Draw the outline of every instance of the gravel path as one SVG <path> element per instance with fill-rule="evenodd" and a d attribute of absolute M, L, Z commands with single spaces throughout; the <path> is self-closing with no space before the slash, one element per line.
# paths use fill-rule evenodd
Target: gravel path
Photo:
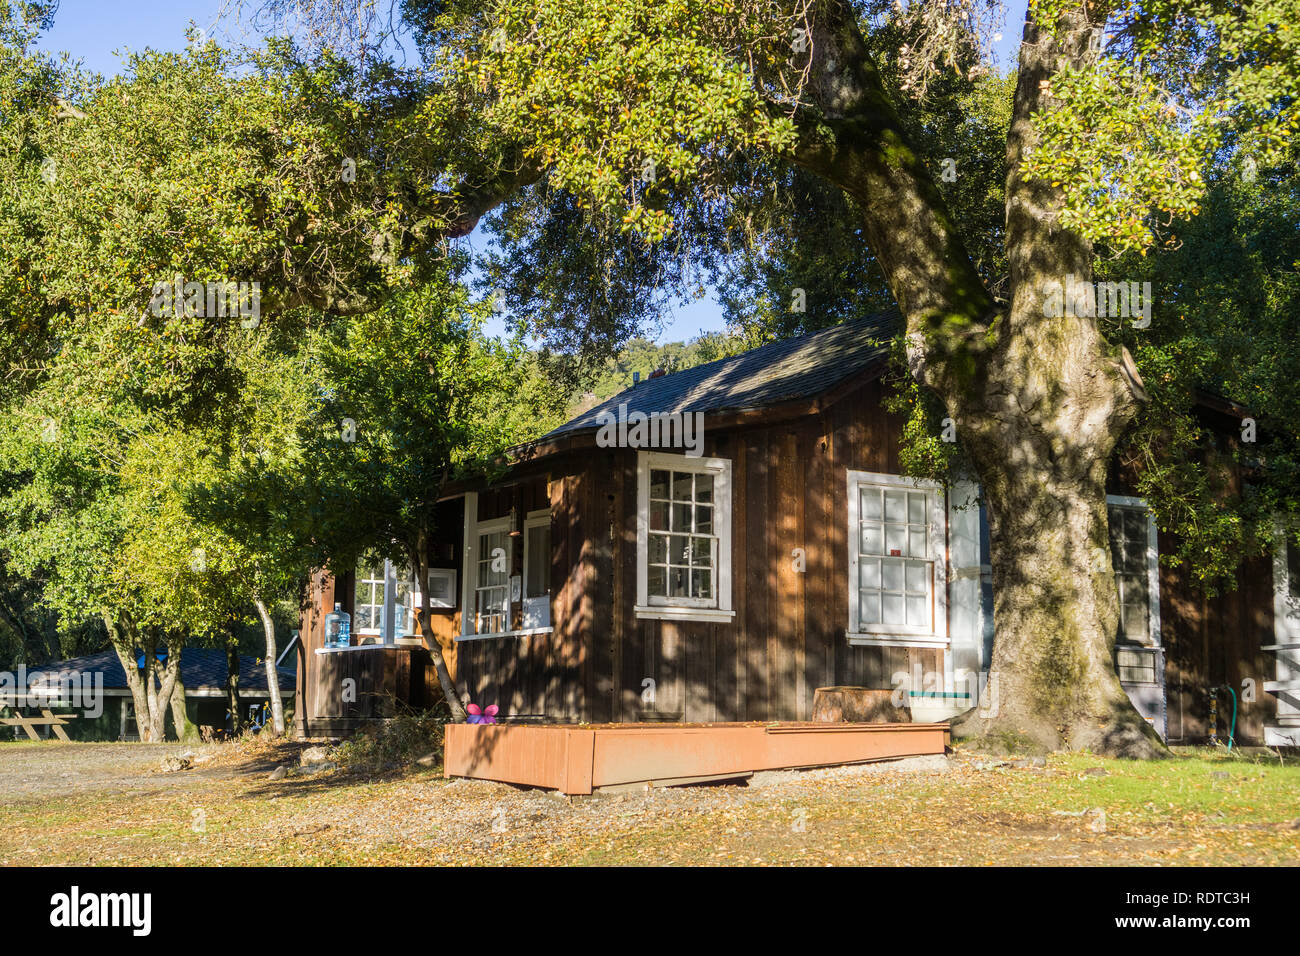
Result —
<path fill-rule="evenodd" d="M 115 792 L 202 785 L 202 781 L 225 778 L 260 770 L 260 766 L 238 770 L 228 765 L 204 766 L 223 754 L 223 748 L 218 744 L 70 743 L 45 742 L 40 744 L 17 743 L 0 745 L 0 792 L 11 799 L 46 795 L 98 791 Z M 160 772 L 164 758 L 183 754 L 199 758 L 194 770 L 181 774 Z"/>

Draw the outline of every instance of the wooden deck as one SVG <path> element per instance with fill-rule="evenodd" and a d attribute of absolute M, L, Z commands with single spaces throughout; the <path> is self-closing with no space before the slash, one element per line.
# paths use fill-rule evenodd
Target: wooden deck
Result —
<path fill-rule="evenodd" d="M 541 787 L 569 794 L 588 794 L 601 789 L 682 784 L 748 777 L 757 771 L 830 766 L 944 752 L 949 730 L 947 723 L 714 723 L 706 724 L 616 724 L 592 726 L 558 725 L 447 725 L 445 747 L 445 775 Z"/>

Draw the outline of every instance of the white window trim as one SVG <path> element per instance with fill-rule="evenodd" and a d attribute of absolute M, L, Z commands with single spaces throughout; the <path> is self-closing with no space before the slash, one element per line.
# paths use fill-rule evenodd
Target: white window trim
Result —
<path fill-rule="evenodd" d="M 727 623 L 735 617 L 732 601 L 732 488 L 731 484 L 732 464 L 729 459 L 700 457 L 640 451 L 637 462 L 637 595 L 633 613 L 639 619 Z M 672 599 L 650 596 L 648 589 L 649 486 L 651 468 L 713 474 L 714 480 L 714 506 L 713 523 L 718 540 L 716 576 L 716 599 L 704 605 L 697 599 Z"/>
<path fill-rule="evenodd" d="M 947 648 L 950 644 L 948 615 L 947 504 L 943 485 L 937 481 L 903 476 L 847 470 L 848 581 L 849 619 L 846 634 L 849 643 L 856 646 L 927 647 Z M 934 556 L 934 570 L 932 584 L 932 629 L 921 630 L 903 625 L 877 625 L 866 631 L 860 630 L 858 601 L 859 561 L 857 537 L 860 523 L 860 498 L 857 487 L 862 484 L 926 492 L 929 498 L 930 512 L 930 548 Z"/>
<path fill-rule="evenodd" d="M 1151 511 L 1145 499 L 1140 497 L 1116 495 L 1106 495 L 1106 502 L 1108 506 L 1112 505 L 1143 510 L 1146 516 L 1148 537 L 1146 556 L 1148 575 L 1149 629 L 1150 647 L 1161 647 L 1160 589 L 1159 572 L 1158 531 Z"/>

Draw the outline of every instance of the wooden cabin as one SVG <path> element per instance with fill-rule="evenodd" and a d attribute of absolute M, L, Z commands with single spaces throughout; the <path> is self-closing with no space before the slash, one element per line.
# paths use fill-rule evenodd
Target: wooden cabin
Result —
<path fill-rule="evenodd" d="M 447 498 L 430 561 L 435 633 L 473 703 L 498 705 L 502 720 L 543 722 L 668 722 L 809 720 L 817 687 L 846 686 L 899 690 L 919 720 L 944 719 L 985 699 L 993 630 L 988 534 L 975 480 L 957 480 L 948 487 L 900 476 L 901 420 L 882 409 L 887 340 L 895 333 L 897 317 L 883 316 L 842 325 L 683 371 L 642 381 L 523 448 L 506 478 L 491 487 L 461 487 Z M 1300 713 L 1290 692 L 1300 675 L 1294 550 L 1282 545 L 1277 560 L 1243 564 L 1239 590 L 1208 599 L 1177 569 L 1160 568 L 1157 557 L 1168 544 L 1117 472 L 1111 506 L 1113 555 L 1123 611 L 1116 653 L 1121 677 L 1138 707 L 1169 741 L 1204 741 L 1210 734 L 1210 688 L 1227 684 L 1239 694 L 1238 743 L 1283 743 L 1300 732 Z M 316 577 L 303 629 L 306 666 L 300 669 L 301 733 L 337 732 L 388 712 L 353 702 L 346 715 L 333 702 L 343 675 L 370 689 L 372 700 L 421 704 L 437 694 L 427 653 L 413 628 L 412 583 L 404 570 L 387 565 Z M 322 649 L 321 620 L 336 599 L 353 615 L 353 647 Z M 1231 699 L 1219 691 L 1218 733 L 1227 739 Z M 1212 410 L 1228 428 L 1236 406 Z"/>

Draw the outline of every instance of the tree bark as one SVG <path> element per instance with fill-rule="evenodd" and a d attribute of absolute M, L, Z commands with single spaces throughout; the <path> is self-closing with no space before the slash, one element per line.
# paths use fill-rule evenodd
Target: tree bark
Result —
<path fill-rule="evenodd" d="M 227 693 L 227 704 L 231 717 L 231 726 L 230 731 L 232 736 L 237 736 L 241 734 L 244 726 L 241 703 L 239 692 L 239 650 L 237 642 L 229 641 L 226 648 L 228 673 L 226 689 Z"/>
<path fill-rule="evenodd" d="M 982 478 L 990 522 L 996 635 L 989 681 L 996 681 L 997 712 L 966 719 L 957 734 L 1027 742 L 1036 749 L 1085 748 L 1116 755 L 1151 757 L 1160 749 L 1158 738 L 1132 706 L 1114 671 L 1113 651 L 1119 611 L 1109 547 L 1105 482 L 1116 443 L 1135 415 L 1137 388 L 1090 314 L 1049 316 L 1044 306 L 1048 283 L 1091 282 L 1092 245 L 1056 225 L 1063 198 L 1057 188 L 1023 180 L 1019 165 L 1033 142 L 1032 115 L 1049 104 L 1050 77 L 1065 67 L 1083 65 L 1094 25 L 1081 8 L 1066 12 L 1054 37 L 1027 13 L 1008 149 L 1007 230 L 1011 300 L 997 347 L 990 352 L 982 394 L 963 396 L 957 423 Z"/>
<path fill-rule="evenodd" d="M 140 673 L 135 660 L 135 651 L 138 641 L 138 635 L 134 626 L 126 615 L 116 618 L 106 612 L 102 616 L 110 637 L 113 648 L 124 671 L 128 687 L 131 693 L 139 737 L 142 742 L 153 742 L 148 695 L 145 680 Z"/>
<path fill-rule="evenodd" d="M 421 635 L 432 656 L 440 685 L 453 719 L 457 722 L 465 722 L 467 715 L 465 708 L 467 697 L 450 674 L 441 645 L 433 633 L 431 625 L 428 582 L 429 578 L 428 545 L 428 530 L 422 530 L 418 536 L 416 545 L 409 555 L 421 596 L 420 621 Z M 467 608 L 462 608 L 462 614 L 470 613 Z"/>
<path fill-rule="evenodd" d="M 255 605 L 263 625 L 266 643 L 266 655 L 265 666 L 267 677 L 269 698 L 271 704 L 274 735 L 283 735 L 285 731 L 283 704 L 278 682 L 278 674 L 276 666 L 277 650 L 274 623 L 263 601 L 257 597 Z"/>
<path fill-rule="evenodd" d="M 171 712 L 175 731 L 178 741 L 189 741 L 198 739 L 198 731 L 194 724 L 189 720 L 186 705 L 186 693 L 182 678 L 178 672 L 174 683 L 170 699 Z"/>
<path fill-rule="evenodd" d="M 183 642 L 174 637 L 166 638 L 167 664 L 160 668 L 157 658 L 158 636 L 157 631 L 151 628 L 146 631 L 148 636 L 146 642 L 144 687 L 147 700 L 147 717 L 150 727 L 150 740 L 158 742 L 165 740 L 165 726 L 167 713 L 172 701 L 174 686 L 179 677 L 180 658 Z M 137 725 L 141 720 L 137 714 Z"/>
<path fill-rule="evenodd" d="M 957 733 L 996 745 L 1022 749 L 1088 748 L 1111 754 L 1148 757 L 1160 752 L 1158 738 L 1137 713 L 1119 684 L 1111 658 L 1119 609 L 1108 547 L 1105 478 L 1117 440 L 1132 419 L 1138 388 L 1090 316 L 1047 317 L 1044 302 L 1047 282 L 1091 279 L 1092 246 L 1058 226 L 1061 190 L 1024 180 L 1018 166 L 1033 140 L 1033 112 L 1049 106 L 1049 79 L 1064 67 L 1082 64 L 1094 26 L 1082 8 L 1065 13 L 1056 33 L 1038 28 L 1031 7 L 1026 21 L 1008 149 L 1007 234 L 1011 298 L 1007 305 L 995 301 L 970 262 L 930 172 L 912 147 L 866 50 L 851 5 L 830 0 L 820 8 L 814 66 L 833 58 L 841 67 L 831 82 L 813 82 L 814 110 L 796 119 L 804 132 L 794 160 L 844 189 L 863 211 L 863 227 L 906 322 L 908 362 L 914 377 L 941 397 L 980 475 L 990 520 L 996 628 L 991 676 L 997 710 L 957 722 Z"/>

